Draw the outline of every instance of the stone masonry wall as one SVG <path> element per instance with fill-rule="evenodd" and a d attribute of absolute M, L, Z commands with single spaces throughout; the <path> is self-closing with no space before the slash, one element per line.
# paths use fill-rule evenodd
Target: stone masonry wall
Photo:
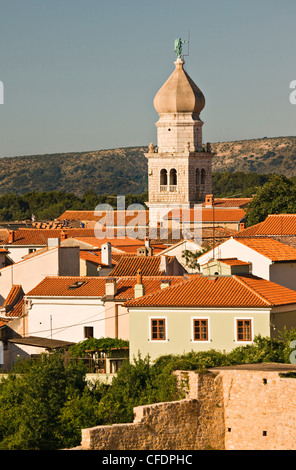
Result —
<path fill-rule="evenodd" d="M 183 380 L 192 389 L 187 394 L 187 398 L 179 401 L 153 404 L 134 408 L 135 415 L 133 423 L 121 424 L 116 424 L 108 426 L 100 426 L 82 430 L 82 437 L 81 448 L 85 450 L 182 450 L 223 449 L 224 443 L 224 410 L 221 404 L 221 385 L 213 374 L 204 374 L 198 375 L 193 372 L 185 373 L 180 373 L 179 380 Z M 194 398 L 198 395 L 199 399 Z"/>
<path fill-rule="evenodd" d="M 278 371 L 242 370 L 221 370 L 219 374 L 223 384 L 225 419 L 225 449 L 230 450 L 296 450 L 296 378 L 282 378 Z"/>
<path fill-rule="evenodd" d="M 260 365 L 213 369 L 206 373 L 180 371 L 176 372 L 179 383 L 185 387 L 185 399 L 176 402 L 160 403 L 135 408 L 135 418 L 133 423 L 97 427 L 83 430 L 81 448 L 99 450 L 203 450 L 208 449 L 223 450 L 296 450 L 296 378 L 282 378 L 281 373 L 287 373 L 287 365 L 282 371 L 279 364 L 273 367 Z"/>

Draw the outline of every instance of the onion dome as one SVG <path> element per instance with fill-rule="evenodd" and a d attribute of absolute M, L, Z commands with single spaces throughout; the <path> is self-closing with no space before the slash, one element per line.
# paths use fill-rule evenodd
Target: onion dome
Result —
<path fill-rule="evenodd" d="M 174 71 L 155 96 L 154 101 L 154 106 L 158 114 L 169 113 L 190 113 L 199 115 L 205 106 L 205 97 L 201 91 L 189 76 L 183 68 L 184 61 L 180 58 L 178 58 L 175 63 L 176 67 Z"/>

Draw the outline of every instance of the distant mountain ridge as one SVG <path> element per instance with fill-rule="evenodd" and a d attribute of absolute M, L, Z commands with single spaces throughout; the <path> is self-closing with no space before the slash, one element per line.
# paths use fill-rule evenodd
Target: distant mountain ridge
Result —
<path fill-rule="evenodd" d="M 50 191 L 54 190 L 74 193 L 80 195 L 91 189 L 97 194 L 140 194 L 147 191 L 147 161 L 144 153 L 148 151 L 148 146 L 143 146 L 81 152 L 75 152 L 26 156 L 8 157 L 0 159 L 0 194 L 9 193 L 23 194 L 29 191 Z M 268 138 L 212 143 L 212 149 L 215 154 L 213 161 L 213 172 L 250 172 L 263 174 L 270 173 L 282 174 L 290 177 L 296 175 L 296 136 Z"/>

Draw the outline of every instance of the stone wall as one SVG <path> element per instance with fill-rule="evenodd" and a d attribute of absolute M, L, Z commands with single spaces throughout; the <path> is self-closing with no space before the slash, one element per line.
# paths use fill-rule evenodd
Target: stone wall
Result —
<path fill-rule="evenodd" d="M 296 450 L 296 378 L 282 378 L 279 370 L 257 370 L 223 369 L 218 372 L 223 384 L 225 419 L 225 449 L 230 450 Z"/>
<path fill-rule="evenodd" d="M 187 398 L 179 401 L 153 404 L 134 408 L 135 415 L 133 423 L 121 424 L 116 424 L 108 426 L 100 426 L 82 430 L 82 437 L 81 448 L 85 450 L 182 450 L 223 449 L 224 443 L 224 411 L 221 401 L 222 397 L 220 379 L 216 380 L 215 374 L 204 374 L 198 375 L 193 372 L 185 373 L 179 372 L 179 380 L 183 380 L 188 387 Z M 190 383 L 192 387 L 189 392 Z"/>
<path fill-rule="evenodd" d="M 205 373 L 178 371 L 176 373 L 179 383 L 183 385 L 186 398 L 177 402 L 159 403 L 135 408 L 134 423 L 102 426 L 82 430 L 81 449 L 104 450 L 204 450 L 208 449 L 221 450 L 296 450 L 296 379 L 281 376 L 296 369 L 292 364 L 258 364 L 224 368 L 217 368 Z"/>

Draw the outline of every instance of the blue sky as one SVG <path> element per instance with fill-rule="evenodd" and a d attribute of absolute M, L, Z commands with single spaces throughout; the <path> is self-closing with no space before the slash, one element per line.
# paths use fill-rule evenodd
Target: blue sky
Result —
<path fill-rule="evenodd" d="M 206 96 L 206 106 L 202 113 L 204 140 L 212 142 L 291 135 L 295 135 L 296 109 L 289 101 L 290 82 L 296 79 L 295 54 L 295 30 L 296 0 L 181 0 L 29 0 L 0 0 L 0 80 L 4 85 L 4 104 L 0 104 L 0 157 L 22 155 L 95 150 L 107 148 L 147 145 L 151 142 L 156 143 L 156 122 L 158 117 L 152 103 L 155 94 L 174 69 L 174 41 L 178 36 L 186 40 L 190 31 L 190 53 L 186 60 L 186 70 Z"/>

